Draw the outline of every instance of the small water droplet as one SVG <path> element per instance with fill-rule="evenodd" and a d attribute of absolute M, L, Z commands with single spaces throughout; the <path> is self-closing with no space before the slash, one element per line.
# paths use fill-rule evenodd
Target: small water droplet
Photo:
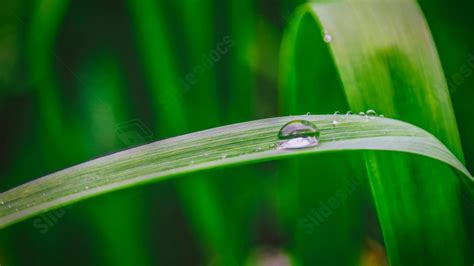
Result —
<path fill-rule="evenodd" d="M 384 115 L 382 114 L 379 115 L 380 118 L 384 118 Z"/>
<path fill-rule="evenodd" d="M 350 116 L 354 114 L 353 113 L 352 111 L 347 111 L 344 117 L 344 119 L 346 119 Z"/>
<path fill-rule="evenodd" d="M 368 109 L 366 113 L 367 115 L 367 116 L 372 118 L 373 117 L 377 116 L 377 114 L 374 110 L 370 109 L 369 110 Z"/>
<path fill-rule="evenodd" d="M 326 29 L 324 32 L 324 38 L 323 38 L 326 43 L 330 43 L 332 41 L 332 37 L 328 31 Z"/>
<path fill-rule="evenodd" d="M 0 204 L 3 205 L 6 203 L 3 201 L 1 201 Z"/>
<path fill-rule="evenodd" d="M 227 155 L 223 155 L 222 154 L 221 159 L 223 159 L 227 158 Z"/>
<path fill-rule="evenodd" d="M 86 191 L 88 189 L 90 188 L 87 186 L 85 186 Z"/>
<path fill-rule="evenodd" d="M 11 206 L 12 205 L 8 204 L 8 208 L 11 208 Z"/>
<path fill-rule="evenodd" d="M 289 122 L 282 126 L 278 133 L 278 138 L 283 141 L 278 143 L 278 149 L 298 149 L 311 147 L 319 145 L 319 140 L 320 132 L 314 123 L 304 120 L 294 120 Z"/>
<path fill-rule="evenodd" d="M 190 165 L 193 165 L 194 163 L 194 161 L 192 161 L 191 160 Z"/>
<path fill-rule="evenodd" d="M 360 116 L 364 117 L 366 120 L 367 121 L 369 121 L 369 117 L 366 113 L 362 112 L 360 112 L 359 115 Z"/>
<path fill-rule="evenodd" d="M 333 116 L 332 122 L 333 126 L 338 126 L 336 125 L 340 124 L 340 117 L 339 119 L 340 112 L 338 111 L 336 111 Z"/>
<path fill-rule="evenodd" d="M 206 157 L 209 155 L 208 152 L 205 152 L 204 155 Z"/>

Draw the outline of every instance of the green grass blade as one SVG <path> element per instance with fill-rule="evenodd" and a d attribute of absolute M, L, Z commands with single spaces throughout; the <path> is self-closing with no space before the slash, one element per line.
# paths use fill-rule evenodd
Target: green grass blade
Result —
<path fill-rule="evenodd" d="M 472 183 L 473 178 L 460 161 L 439 141 L 427 132 L 412 125 L 400 121 L 383 118 L 374 118 L 368 121 L 365 117 L 349 116 L 337 127 L 332 126 L 332 116 L 309 116 L 273 118 L 231 125 L 175 137 L 103 157 L 58 172 L 41 178 L 0 194 L 0 227 L 4 227 L 38 213 L 110 191 L 152 181 L 160 180 L 181 174 L 220 167 L 252 162 L 265 161 L 305 154 L 351 150 L 383 150 L 413 153 L 437 159 L 455 168 L 466 175 Z M 280 127 L 287 122 L 299 118 L 315 121 L 321 130 L 321 144 L 315 148 L 289 151 L 276 149 L 277 133 Z"/>
<path fill-rule="evenodd" d="M 313 104 L 325 106 L 333 103 L 323 99 L 336 99 L 347 102 L 353 112 L 359 112 L 374 109 L 387 116 L 412 123 L 432 133 L 450 148 L 461 162 L 463 158 L 457 127 L 446 84 L 433 41 L 425 21 L 415 1 L 408 0 L 390 1 L 352 1 L 348 0 L 305 5 L 297 11 L 290 29 L 285 36 L 281 55 L 282 61 L 281 82 L 284 88 L 283 95 L 291 107 L 299 106 L 301 94 L 306 98 L 315 99 Z M 445 165 L 427 162 L 423 159 L 405 155 L 365 152 L 365 158 L 374 197 L 390 261 L 394 265 L 462 265 L 468 261 L 466 256 L 470 244 L 466 245 L 460 199 L 457 194 L 458 184 L 455 176 Z M 308 42 L 308 36 L 319 36 L 318 42 Z M 318 91 L 318 97 L 311 96 L 311 90 Z M 439 252 L 445 246 L 452 247 Z M 312 29 L 307 29 L 308 21 Z"/>

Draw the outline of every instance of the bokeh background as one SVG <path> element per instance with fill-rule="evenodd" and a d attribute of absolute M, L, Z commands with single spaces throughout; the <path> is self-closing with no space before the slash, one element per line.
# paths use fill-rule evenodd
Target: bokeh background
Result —
<path fill-rule="evenodd" d="M 69 1 L 65 0 L 1 0 L 0 12 L 0 191 L 4 191 L 46 174 L 107 154 L 168 137 L 226 124 L 287 114 L 280 112 L 278 90 L 278 62 L 281 37 L 294 9 L 305 1 L 279 0 L 178 0 Z M 274 162 L 212 171 L 111 193 L 24 221 L 0 232 L 0 265 L 239 265 L 250 264 L 263 258 L 312 265 L 305 262 L 334 263 L 346 256 L 370 265 L 383 265 L 385 258 L 384 246 L 367 183 L 345 175 L 345 189 L 351 193 L 351 200 L 345 202 L 318 228 L 319 234 L 310 233 L 298 224 L 311 209 L 341 186 L 313 187 L 308 179 L 298 191 L 287 191 L 291 185 L 278 169 L 288 162 Z M 473 173 L 474 151 L 473 101 L 474 67 L 473 3 L 467 0 L 437 1 L 421 0 L 420 4 L 433 34 L 448 82 L 460 132 L 468 169 Z M 337 242 L 338 223 L 347 223 L 345 208 L 351 208 L 356 215 L 349 217 L 354 241 Z M 294 203 L 295 193 L 303 194 L 304 204 Z M 293 207 L 299 205 L 300 214 L 295 217 Z"/>

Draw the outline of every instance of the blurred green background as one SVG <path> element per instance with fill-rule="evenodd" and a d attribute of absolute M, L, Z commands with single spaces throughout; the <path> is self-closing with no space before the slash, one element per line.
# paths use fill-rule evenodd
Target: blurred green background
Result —
<path fill-rule="evenodd" d="M 226 124 L 282 115 L 278 92 L 278 62 L 281 37 L 293 10 L 304 1 L 278 0 L 184 0 L 176 1 L 154 0 L 92 1 L 42 0 L 2 0 L 0 11 L 0 165 L 0 191 L 4 191 L 46 174 L 107 154 L 168 137 Z M 367 182 L 354 182 L 352 177 L 361 175 L 342 170 L 336 172 L 341 181 L 326 181 L 325 187 L 315 186 L 311 179 L 301 179 L 298 192 L 285 176 L 298 175 L 289 171 L 292 160 L 211 171 L 111 193 L 30 219 L 0 232 L 0 265 L 246 265 L 265 258 L 305 265 L 347 263 L 369 265 L 384 265 L 384 246 Z M 474 151 L 473 101 L 474 67 L 473 3 L 467 0 L 437 1 L 421 0 L 420 4 L 433 34 L 448 82 L 460 132 L 468 169 L 473 173 Z M 349 187 L 351 200 L 345 201 L 318 229 L 318 234 L 309 234 L 299 223 L 320 201 L 328 198 L 343 186 Z M 328 155 L 321 163 L 343 162 L 345 155 Z M 350 228 L 355 234 L 343 239 L 338 228 Z M 473 212 L 474 204 L 466 199 L 464 209 Z"/>

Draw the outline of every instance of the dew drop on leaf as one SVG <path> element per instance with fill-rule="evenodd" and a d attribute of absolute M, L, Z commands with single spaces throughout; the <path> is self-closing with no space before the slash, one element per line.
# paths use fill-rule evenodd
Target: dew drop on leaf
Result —
<path fill-rule="evenodd" d="M 323 38 L 326 43 L 330 43 L 332 41 L 332 37 L 329 32 L 325 30 L 324 32 L 324 36 Z"/>
<path fill-rule="evenodd" d="M 294 120 L 289 122 L 282 126 L 278 133 L 278 138 L 284 141 L 278 142 L 278 149 L 282 150 L 285 149 L 299 149 L 311 147 L 315 146 L 319 144 L 319 140 L 320 132 L 314 123 L 304 120 Z"/>
<path fill-rule="evenodd" d="M 366 114 L 368 115 L 366 116 L 373 117 L 377 116 L 377 114 L 374 110 L 370 109 L 368 110 L 367 110 Z"/>
<path fill-rule="evenodd" d="M 339 119 L 340 112 L 338 111 L 336 111 L 333 116 L 332 122 L 333 126 L 337 126 L 340 122 L 340 117 Z"/>

